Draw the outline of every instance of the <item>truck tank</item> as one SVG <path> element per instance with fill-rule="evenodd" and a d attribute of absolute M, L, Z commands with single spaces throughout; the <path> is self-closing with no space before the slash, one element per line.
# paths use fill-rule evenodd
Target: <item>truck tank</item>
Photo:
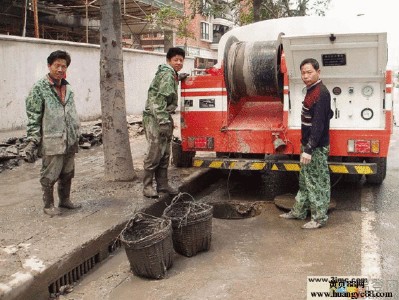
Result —
<path fill-rule="evenodd" d="M 274 40 L 270 41 L 239 41 L 233 34 L 227 41 L 224 50 L 224 73 L 227 92 L 229 96 L 229 100 L 235 103 L 239 102 L 241 98 L 245 97 L 262 96 L 270 96 L 282 99 L 283 93 L 283 76 L 280 72 L 281 56 L 282 47 L 280 35 Z M 274 98 L 267 98 L 263 97 L 264 102 Z"/>

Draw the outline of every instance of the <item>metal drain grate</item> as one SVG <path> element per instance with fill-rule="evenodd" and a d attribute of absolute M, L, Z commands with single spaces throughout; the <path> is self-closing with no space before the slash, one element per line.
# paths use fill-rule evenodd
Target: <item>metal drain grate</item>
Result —
<path fill-rule="evenodd" d="M 60 277 L 54 282 L 49 285 L 48 288 L 50 295 L 52 294 L 56 294 L 60 292 L 61 287 L 71 285 L 73 285 L 78 281 L 96 265 L 100 260 L 100 254 L 98 253 L 86 260 L 82 263 L 73 269 L 69 272 Z"/>

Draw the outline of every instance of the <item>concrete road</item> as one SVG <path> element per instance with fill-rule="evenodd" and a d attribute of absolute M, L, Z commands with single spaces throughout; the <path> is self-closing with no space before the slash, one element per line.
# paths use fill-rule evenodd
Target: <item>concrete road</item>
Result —
<path fill-rule="evenodd" d="M 399 248 L 397 244 L 399 237 L 398 223 L 399 217 L 398 198 L 399 160 L 397 156 L 399 145 L 397 128 L 392 140 L 386 180 L 380 187 L 367 185 L 364 179 L 358 183 L 347 183 L 341 182 L 333 188 L 333 197 L 337 203 L 336 209 L 330 212 L 327 226 L 317 230 L 303 230 L 300 226 L 306 221 L 294 220 L 283 220 L 277 216 L 282 212 L 271 202 L 263 202 L 261 214 L 256 217 L 236 220 L 213 219 L 213 237 L 211 250 L 188 259 L 176 253 L 173 266 L 164 280 L 146 280 L 133 275 L 129 270 L 129 264 L 123 249 L 87 277 L 69 294 L 62 296 L 62 299 L 234 299 L 307 299 L 307 276 L 357 276 L 368 277 L 370 289 L 393 293 L 393 297 L 385 299 L 399 299 Z M 199 196 L 211 199 L 255 200 L 259 200 L 256 179 L 247 175 L 226 177 L 217 182 Z"/>

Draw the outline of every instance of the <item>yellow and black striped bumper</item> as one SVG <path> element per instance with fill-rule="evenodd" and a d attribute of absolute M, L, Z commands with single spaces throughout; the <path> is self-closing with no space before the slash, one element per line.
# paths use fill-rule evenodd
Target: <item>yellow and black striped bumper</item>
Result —
<path fill-rule="evenodd" d="M 203 168 L 225 169 L 232 170 L 247 170 L 262 171 L 266 170 L 275 171 L 294 171 L 299 172 L 301 167 L 299 162 L 295 161 L 281 161 L 275 162 L 262 160 L 250 159 L 217 158 L 208 158 L 202 157 L 193 159 L 193 166 Z M 331 173 L 346 174 L 362 174 L 369 175 L 377 173 L 377 164 L 373 163 L 359 163 L 337 162 L 329 162 L 328 164 Z"/>

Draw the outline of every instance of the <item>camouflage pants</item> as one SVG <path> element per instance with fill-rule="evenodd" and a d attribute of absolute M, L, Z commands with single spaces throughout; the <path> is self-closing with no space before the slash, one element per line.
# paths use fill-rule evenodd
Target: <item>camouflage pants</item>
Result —
<path fill-rule="evenodd" d="M 149 115 L 143 115 L 143 125 L 148 143 L 147 155 L 144 160 L 144 170 L 150 171 L 154 171 L 159 168 L 167 169 L 169 165 L 170 154 L 171 152 L 171 142 L 173 134 L 173 120 L 170 116 L 170 124 L 169 122 L 170 129 L 169 133 L 166 137 L 159 134 L 159 126 L 157 120 L 153 117 Z"/>
<path fill-rule="evenodd" d="M 47 186 L 53 186 L 58 179 L 63 180 L 67 180 L 74 177 L 75 163 L 74 165 L 75 152 L 63 155 L 55 155 L 43 156 L 42 161 L 41 176 L 40 181 L 42 185 Z"/>
<path fill-rule="evenodd" d="M 301 166 L 299 178 L 299 190 L 295 198 L 296 201 L 292 209 L 292 212 L 294 216 L 300 219 L 305 219 L 307 215 L 307 212 L 310 208 L 311 214 L 311 219 L 324 225 L 326 223 L 328 218 L 327 213 L 330 201 L 330 176 L 327 161 L 329 153 L 329 146 L 316 148 L 312 154 L 311 162 L 309 164 Z"/>

